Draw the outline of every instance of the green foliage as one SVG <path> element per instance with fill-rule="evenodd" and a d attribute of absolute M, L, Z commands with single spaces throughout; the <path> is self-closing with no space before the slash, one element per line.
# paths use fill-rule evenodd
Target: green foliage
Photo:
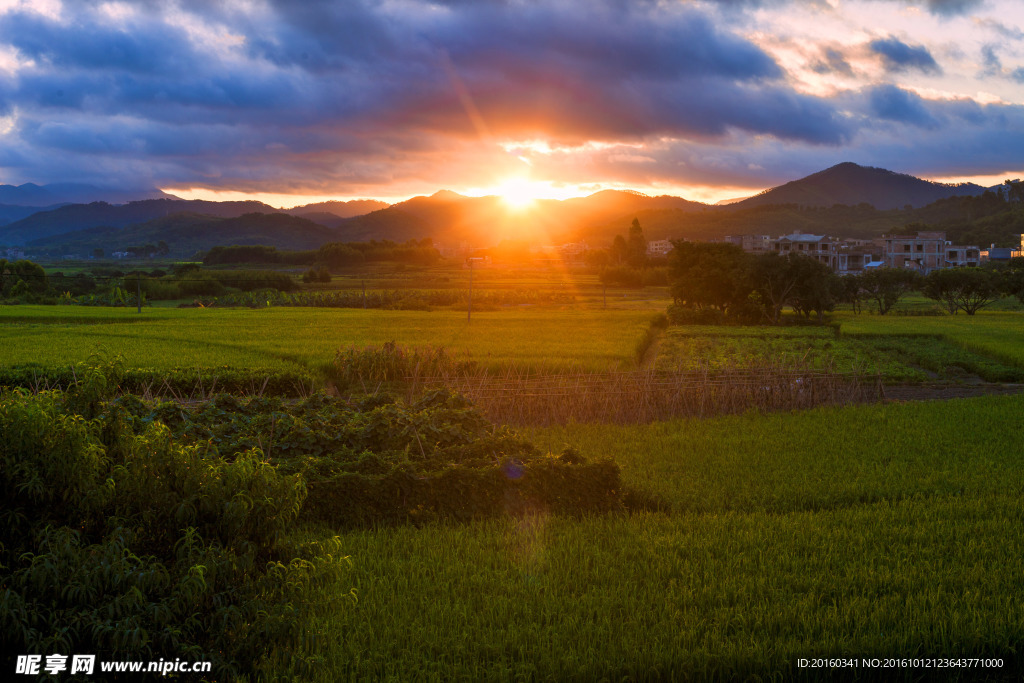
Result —
<path fill-rule="evenodd" d="M 249 453 L 256 449 L 282 472 L 301 473 L 310 493 L 302 512 L 303 518 L 348 527 L 385 523 L 422 522 L 443 518 L 460 520 L 506 514 L 518 514 L 537 509 L 569 514 L 608 511 L 621 508 L 617 469 L 608 462 L 589 463 L 577 454 L 546 455 L 507 429 L 493 427 L 463 398 L 446 390 L 433 390 L 407 405 L 388 397 L 374 396 L 352 403 L 320 395 L 286 407 L 278 400 L 238 399 L 224 394 L 188 412 L 172 404 L 136 407 L 131 421 L 140 425 L 159 420 L 169 424 L 174 439 L 198 445 L 211 444 L 223 453 Z M 160 499 L 158 492 L 146 492 L 151 499 Z M 180 504 L 160 506 L 180 510 Z"/>
<path fill-rule="evenodd" d="M 332 278 L 330 271 L 328 268 L 322 266 L 308 269 L 303 275 L 302 282 L 309 283 L 327 283 L 331 282 Z"/>
<path fill-rule="evenodd" d="M 76 391 L 67 394 L 8 392 L 0 394 L 0 488 L 5 500 L 0 548 L 0 574 L 4 588 L 0 621 L 0 648 L 7 652 L 90 652 L 109 659 L 187 658 L 213 660 L 218 675 L 253 669 L 269 643 L 294 633 L 300 611 L 287 584 L 304 579 L 307 588 L 337 570 L 333 562 L 296 566 L 278 543 L 296 518 L 306 491 L 299 475 L 282 475 L 253 451 L 225 460 L 208 444 L 186 446 L 171 438 L 167 427 L 153 421 L 138 431 L 132 428 L 133 418 L 122 404 L 107 402 L 117 382 L 109 367 L 90 368 Z"/>
<path fill-rule="evenodd" d="M 723 243 L 700 243 L 677 241 L 669 255 L 671 291 L 675 303 L 694 310 L 712 308 L 727 314 L 743 307 L 746 303 L 753 288 L 750 278 L 750 257 L 739 246 Z"/>
<path fill-rule="evenodd" d="M 632 267 L 641 269 L 647 265 L 647 241 L 644 235 L 642 227 L 638 219 L 634 218 L 630 227 L 627 244 L 628 250 L 628 262 Z"/>
<path fill-rule="evenodd" d="M 755 255 L 744 252 L 738 245 L 724 243 L 697 243 L 678 241 L 669 256 L 671 289 L 674 301 L 669 316 L 679 324 L 717 324 L 725 321 L 751 323 L 762 320 L 772 324 L 780 324 L 783 307 L 788 306 L 808 318 L 815 312 L 818 321 L 822 322 L 824 313 L 833 310 L 839 284 L 829 268 L 812 257 L 791 253 L 784 256 L 774 252 Z"/>
<path fill-rule="evenodd" d="M 996 300 L 1000 297 L 1002 288 L 999 274 L 990 270 L 978 268 L 935 269 L 922 280 L 922 293 L 929 298 L 943 302 L 951 314 L 961 311 L 973 316 L 977 311 Z"/>
<path fill-rule="evenodd" d="M 205 395 L 213 391 L 225 391 L 273 396 L 290 396 L 303 395 L 322 383 L 314 371 L 297 367 L 287 368 L 255 365 L 245 368 L 225 366 L 194 368 L 175 366 L 156 368 L 125 367 L 122 363 L 118 370 L 116 386 L 122 392 L 173 394 L 182 396 Z M 83 382 L 81 362 L 75 365 L 46 365 L 38 363 L 16 363 L 0 368 L 0 386 L 34 389 L 65 389 L 73 391 Z"/>
<path fill-rule="evenodd" d="M 877 268 L 858 275 L 858 284 L 865 298 L 874 302 L 879 315 L 886 315 L 900 299 L 917 286 L 920 277 L 916 271 L 904 268 Z"/>
<path fill-rule="evenodd" d="M 11 261 L 0 259 L 0 301 L 15 303 L 37 302 L 48 289 L 48 282 L 44 269 L 36 263 L 27 260 Z"/>

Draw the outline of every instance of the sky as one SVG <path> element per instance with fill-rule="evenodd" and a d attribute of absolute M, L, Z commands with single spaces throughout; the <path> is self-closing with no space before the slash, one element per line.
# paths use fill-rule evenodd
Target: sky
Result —
<path fill-rule="evenodd" d="M 712 202 L 750 194 L 847 161 L 944 181 L 974 180 L 985 185 L 1024 175 L 1024 4 L 1017 0 L 442 0 L 325 1 L 94 0 L 0 0 L 0 184 L 83 182 L 110 187 L 157 187 L 186 198 L 259 198 L 281 207 L 330 198 L 378 198 L 393 201 L 446 189 L 473 195 L 496 193 L 564 198 L 606 189 L 628 189 Z"/>

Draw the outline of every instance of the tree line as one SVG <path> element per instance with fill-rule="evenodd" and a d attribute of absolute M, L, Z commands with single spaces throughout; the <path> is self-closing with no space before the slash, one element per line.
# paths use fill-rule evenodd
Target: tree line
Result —
<path fill-rule="evenodd" d="M 926 276 L 905 268 L 878 268 L 861 273 L 839 276 L 825 264 L 811 257 L 794 253 L 783 255 L 777 253 L 751 254 L 732 244 L 676 241 L 669 255 L 669 277 L 673 303 L 669 309 L 670 320 L 680 324 L 761 323 L 780 324 L 784 308 L 789 307 L 802 317 L 820 321 L 840 303 L 848 303 L 857 314 L 868 307 L 879 315 L 886 315 L 910 291 L 920 291 L 924 296 L 942 303 L 951 314 L 963 312 L 970 316 L 1003 296 L 1014 296 L 1024 305 L 1024 259 L 1014 259 L 1009 265 L 935 270 Z"/>
<path fill-rule="evenodd" d="M 410 240 L 404 243 L 397 243 L 389 240 L 362 242 L 331 242 L 312 250 L 286 250 L 264 245 L 234 245 L 213 247 L 202 257 L 203 265 L 218 265 L 248 263 L 289 265 L 305 265 L 314 268 L 336 268 L 369 262 L 388 261 L 421 265 L 432 265 L 442 258 L 429 237 L 421 240 Z"/>

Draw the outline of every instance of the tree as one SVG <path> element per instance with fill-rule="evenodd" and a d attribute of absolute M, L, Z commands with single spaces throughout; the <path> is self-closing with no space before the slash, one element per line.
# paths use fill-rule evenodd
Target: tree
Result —
<path fill-rule="evenodd" d="M 1007 197 L 1008 201 L 1018 203 L 1024 202 L 1024 186 L 1019 179 L 1010 180 L 1008 179 L 1004 181 L 1004 185 L 1007 189 Z"/>
<path fill-rule="evenodd" d="M 764 317 L 772 324 L 779 324 L 782 309 L 787 305 L 792 305 L 794 297 L 800 284 L 804 262 L 812 259 L 794 254 L 782 255 L 773 252 L 760 255 L 754 258 L 753 277 L 754 287 L 761 305 Z"/>
<path fill-rule="evenodd" d="M 839 301 L 851 304 L 852 309 L 855 314 L 861 313 L 863 297 L 863 291 L 861 285 L 860 275 L 848 274 L 839 278 L 839 284 L 837 289 Z"/>
<path fill-rule="evenodd" d="M 940 269 L 932 272 L 924 278 L 922 285 L 922 294 L 933 300 L 943 302 L 950 314 L 956 314 L 958 310 L 955 293 L 960 279 L 954 269 Z"/>
<path fill-rule="evenodd" d="M 628 250 L 628 262 L 635 268 L 641 268 L 647 265 L 647 241 L 643 233 L 643 230 L 637 218 L 634 218 L 630 227 L 627 244 Z"/>
<path fill-rule="evenodd" d="M 92 255 L 94 259 L 100 259 L 104 258 L 104 250 L 101 248 L 94 248 L 92 251 Z"/>
<path fill-rule="evenodd" d="M 958 268 L 932 271 L 924 280 L 923 292 L 928 298 L 945 302 L 950 313 L 954 314 L 961 309 L 968 315 L 973 315 L 980 309 L 998 299 L 1002 293 L 1002 283 L 999 274 L 993 271 L 980 268 Z"/>
<path fill-rule="evenodd" d="M 828 266 L 814 258 L 805 256 L 791 255 L 795 257 L 794 267 L 796 271 L 797 285 L 791 296 L 790 304 L 795 311 L 808 318 L 814 313 L 820 323 L 826 312 L 834 311 L 836 300 L 842 290 L 842 281 Z"/>
<path fill-rule="evenodd" d="M 669 254 L 669 275 L 671 292 L 676 304 L 695 310 L 714 308 L 724 313 L 737 312 L 746 304 L 753 289 L 751 277 L 751 256 L 735 245 L 723 243 L 696 243 L 679 240 L 673 243 L 675 248 Z"/>
<path fill-rule="evenodd" d="M 879 268 L 863 273 L 860 277 L 861 288 L 866 299 L 870 300 L 875 302 L 879 315 L 886 315 L 898 301 L 917 284 L 919 277 L 916 271 L 904 268 Z"/>

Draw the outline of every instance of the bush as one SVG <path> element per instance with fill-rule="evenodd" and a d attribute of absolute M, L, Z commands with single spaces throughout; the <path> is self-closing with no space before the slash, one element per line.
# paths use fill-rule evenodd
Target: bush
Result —
<path fill-rule="evenodd" d="M 281 546 L 281 536 L 297 518 L 306 491 L 300 476 L 281 474 L 255 450 L 224 457 L 210 444 L 182 445 L 159 421 L 138 422 L 125 404 L 109 400 L 118 378 L 110 367 L 87 369 L 84 382 L 68 393 L 7 391 L 0 395 L 0 490 L 5 502 L 0 530 L 0 580 L 4 587 L 0 617 L 0 647 L 6 652 L 89 652 L 103 659 L 212 659 L 217 677 L 230 677 L 256 667 L 261 656 L 281 639 L 293 637 L 302 620 L 297 591 L 340 569 L 336 563 L 301 558 L 317 552 Z"/>

